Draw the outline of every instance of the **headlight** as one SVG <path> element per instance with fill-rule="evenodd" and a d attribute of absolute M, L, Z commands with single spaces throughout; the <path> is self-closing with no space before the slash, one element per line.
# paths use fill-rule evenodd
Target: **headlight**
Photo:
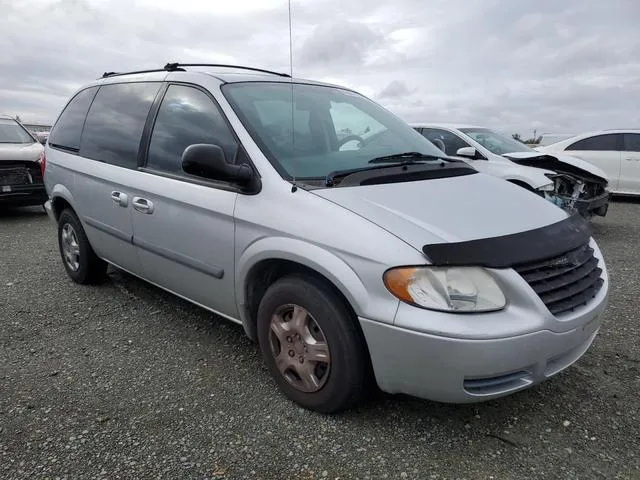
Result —
<path fill-rule="evenodd" d="M 385 272 L 384 277 L 385 286 L 394 296 L 407 303 L 428 309 L 451 312 L 485 312 L 503 309 L 506 305 L 506 299 L 500 288 L 490 274 L 482 268 L 474 267 L 427 267 L 401 267 L 391 269 Z"/>
<path fill-rule="evenodd" d="M 550 183 L 548 184 L 542 185 L 542 186 L 537 188 L 537 190 L 542 191 L 548 191 L 550 192 L 555 190 L 555 187 L 554 183 Z"/>

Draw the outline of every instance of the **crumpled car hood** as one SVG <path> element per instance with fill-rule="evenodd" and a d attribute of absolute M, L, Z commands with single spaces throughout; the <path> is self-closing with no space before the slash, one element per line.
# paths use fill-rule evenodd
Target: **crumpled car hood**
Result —
<path fill-rule="evenodd" d="M 516 233 L 545 226 L 567 218 L 567 214 L 550 202 L 516 185 L 486 174 L 479 173 L 460 177 L 364 186 L 341 187 L 313 190 L 311 192 L 337 204 L 367 219 L 400 238 L 420 251 L 423 245 L 433 243 L 465 241 Z"/>
<path fill-rule="evenodd" d="M 541 159 L 545 157 L 550 157 L 558 161 L 572 166 L 578 169 L 582 170 L 600 178 L 608 181 L 608 178 L 604 171 L 597 167 L 581 159 L 564 154 L 550 154 L 542 152 L 515 152 L 505 154 L 502 156 L 519 164 L 518 160 L 532 160 L 525 165 L 534 167 L 536 166 L 534 159 Z M 540 168 L 555 170 L 550 168 L 547 166 L 541 166 Z"/>
<path fill-rule="evenodd" d="M 43 147 L 41 144 L 36 142 L 32 144 L 6 144 L 0 143 L 0 162 L 5 161 L 35 161 L 39 160 Z"/>

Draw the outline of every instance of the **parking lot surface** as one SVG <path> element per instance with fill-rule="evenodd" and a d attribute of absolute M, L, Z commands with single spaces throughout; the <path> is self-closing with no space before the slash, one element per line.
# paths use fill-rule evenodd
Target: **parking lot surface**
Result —
<path fill-rule="evenodd" d="M 336 416 L 323 416 L 298 408 L 279 392 L 263 364 L 258 348 L 246 338 L 242 328 L 112 268 L 107 281 L 96 288 L 74 285 L 65 274 L 57 248 L 54 226 L 39 208 L 0 213 L 0 479 L 34 478 L 357 479 L 479 479 L 572 478 L 640 479 L 640 202 L 613 202 L 607 217 L 594 219 L 593 228 L 611 274 L 610 302 L 603 326 L 590 350 L 572 367 L 543 384 L 510 397 L 475 405 L 444 405 L 403 396 L 377 395 L 353 410 Z"/>

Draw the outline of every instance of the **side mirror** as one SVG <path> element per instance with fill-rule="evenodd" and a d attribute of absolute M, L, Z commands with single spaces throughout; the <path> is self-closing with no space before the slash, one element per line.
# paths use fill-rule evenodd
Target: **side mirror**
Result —
<path fill-rule="evenodd" d="M 456 155 L 459 156 L 468 158 L 473 159 L 477 159 L 478 155 L 477 150 L 473 147 L 461 147 L 463 148 L 459 148 L 456 152 Z"/>
<path fill-rule="evenodd" d="M 247 185 L 253 180 L 254 172 L 248 164 L 236 165 L 227 163 L 224 152 L 220 146 L 209 144 L 194 144 L 187 147 L 184 151 L 182 157 L 182 169 L 187 173 L 192 175 L 210 179 L 230 182 L 242 185 Z"/>

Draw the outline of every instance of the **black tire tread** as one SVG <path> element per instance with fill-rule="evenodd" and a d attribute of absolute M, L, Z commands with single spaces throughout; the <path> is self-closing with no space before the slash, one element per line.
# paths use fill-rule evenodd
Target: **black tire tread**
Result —
<path fill-rule="evenodd" d="M 259 343 L 264 357 L 268 364 L 270 356 L 268 345 L 263 345 L 265 332 L 261 332 L 260 320 L 271 313 L 265 311 L 271 298 L 286 294 L 294 290 L 304 289 L 308 298 L 316 298 L 327 305 L 336 310 L 341 321 L 340 325 L 346 335 L 352 354 L 351 361 L 359 363 L 353 369 L 360 373 L 352 376 L 348 385 L 344 385 L 340 393 L 321 405 L 305 406 L 321 413 L 335 413 L 352 407 L 363 397 L 366 391 L 368 372 L 366 360 L 367 351 L 364 347 L 362 338 L 357 321 L 342 299 L 336 294 L 326 282 L 311 275 L 295 273 L 286 276 L 279 279 L 268 288 L 261 301 L 258 310 L 258 331 Z M 277 382 L 282 386 L 286 381 L 280 377 Z M 296 402 L 296 398 L 291 398 Z"/>
<path fill-rule="evenodd" d="M 73 281 L 80 284 L 97 284 L 102 282 L 106 275 L 108 264 L 97 256 L 92 247 L 81 223 L 75 212 L 70 208 L 65 208 L 61 213 L 58 219 L 58 241 L 60 245 L 60 231 L 63 223 L 71 223 L 76 233 L 81 252 L 80 259 L 81 257 L 80 267 L 75 273 L 68 269 L 61 250 L 60 251 L 65 269 Z"/>

